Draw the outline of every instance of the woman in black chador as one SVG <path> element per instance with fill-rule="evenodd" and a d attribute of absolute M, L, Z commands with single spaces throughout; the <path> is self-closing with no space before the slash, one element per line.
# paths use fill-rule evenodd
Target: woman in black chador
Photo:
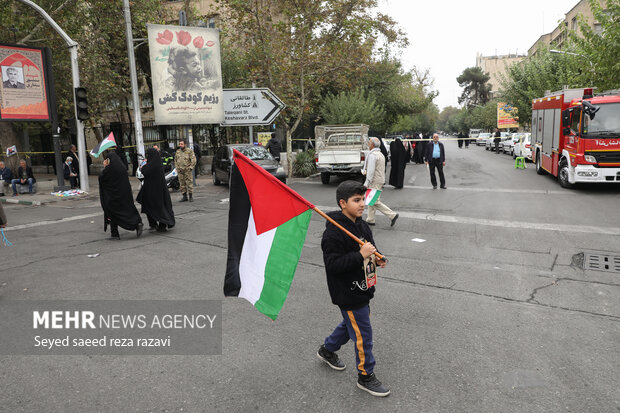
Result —
<path fill-rule="evenodd" d="M 406 163 L 408 154 L 400 138 L 396 138 L 390 145 L 391 169 L 389 179 L 389 184 L 393 186 L 397 189 L 401 189 L 404 184 L 404 179 Z"/>
<path fill-rule="evenodd" d="M 155 148 L 151 148 L 146 151 L 146 157 L 147 163 L 142 167 L 141 171 L 144 177 L 143 184 L 136 200 L 142 205 L 141 212 L 146 214 L 151 229 L 155 229 L 159 232 L 164 232 L 168 228 L 174 227 L 175 223 L 174 213 L 172 207 L 171 198 L 165 180 L 163 169 L 163 164 L 159 153 Z"/>
<path fill-rule="evenodd" d="M 120 239 L 118 228 L 119 226 L 127 230 L 136 230 L 137 236 L 141 235 L 143 226 L 141 218 L 134 204 L 132 190 L 126 168 L 117 154 L 110 150 L 104 163 L 104 168 L 99 177 L 100 202 L 104 211 L 104 232 L 109 224 L 111 228 L 111 237 L 114 239 Z"/>

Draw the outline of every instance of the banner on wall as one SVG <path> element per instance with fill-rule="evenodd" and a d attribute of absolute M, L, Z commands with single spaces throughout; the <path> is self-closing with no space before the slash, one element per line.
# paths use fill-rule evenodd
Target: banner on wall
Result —
<path fill-rule="evenodd" d="M 150 52 L 150 60 L 153 84 L 153 98 L 155 123 L 160 125 L 181 124 L 220 124 L 224 119 L 219 33 L 217 29 L 193 27 L 148 24 L 148 37 Z"/>
<path fill-rule="evenodd" d="M 47 89 L 46 70 L 43 49 L 8 45 L 0 45 L 0 69 L 1 73 L 0 92 L 0 120 L 25 121 L 50 121 L 49 103 Z"/>

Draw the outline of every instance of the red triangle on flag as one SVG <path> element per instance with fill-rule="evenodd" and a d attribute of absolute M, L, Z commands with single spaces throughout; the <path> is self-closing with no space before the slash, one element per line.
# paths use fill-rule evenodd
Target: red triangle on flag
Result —
<path fill-rule="evenodd" d="M 235 149 L 233 150 L 235 163 L 242 176 L 248 192 L 255 222 L 257 235 L 261 234 L 279 226 L 296 216 L 301 214 L 309 209 L 313 209 L 314 205 L 310 203 L 289 187 L 284 184 L 257 164 Z"/>

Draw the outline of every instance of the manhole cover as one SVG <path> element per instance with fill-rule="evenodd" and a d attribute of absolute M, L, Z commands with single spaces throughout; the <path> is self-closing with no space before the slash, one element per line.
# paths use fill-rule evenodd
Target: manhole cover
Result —
<path fill-rule="evenodd" d="M 598 271 L 611 272 L 620 274 L 620 256 L 616 256 L 603 253 L 585 253 L 585 269 Z"/>

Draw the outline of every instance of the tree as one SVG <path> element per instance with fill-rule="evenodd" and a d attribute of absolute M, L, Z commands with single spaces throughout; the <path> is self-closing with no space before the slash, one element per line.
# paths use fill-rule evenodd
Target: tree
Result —
<path fill-rule="evenodd" d="M 531 124 L 531 107 L 533 99 L 543 97 L 546 91 L 552 91 L 561 90 L 564 86 L 575 87 L 582 87 L 579 73 L 583 71 L 584 67 L 573 55 L 551 53 L 546 49 L 542 49 L 536 55 L 508 67 L 506 76 L 500 77 L 500 88 L 499 95 L 500 99 L 516 107 L 519 114 L 519 122 L 523 127 Z"/>
<path fill-rule="evenodd" d="M 236 46 L 246 53 L 250 78 L 258 84 L 266 86 L 275 92 L 287 105 L 280 117 L 279 122 L 286 131 L 288 160 L 292 156 L 290 141 L 291 137 L 320 96 L 323 86 L 329 82 L 339 91 L 351 89 L 359 78 L 361 71 L 371 59 L 379 35 L 383 36 L 386 44 L 406 45 L 407 40 L 394 21 L 385 15 L 374 13 L 378 0 L 355 0 L 331 1 L 315 0 L 301 1 L 279 0 L 219 0 L 223 13 L 229 17 L 224 23 L 226 33 L 234 33 Z"/>
<path fill-rule="evenodd" d="M 402 69 L 402 65 L 398 60 L 384 56 L 380 59 L 369 63 L 365 69 L 365 72 L 359 81 L 385 110 L 385 116 L 381 123 L 376 125 L 375 130 L 382 135 L 398 122 L 400 117 L 423 112 L 432 102 L 437 93 L 431 90 L 433 81 L 428 70 L 420 70 L 414 67 L 411 71 L 406 72 Z"/>
<path fill-rule="evenodd" d="M 497 127 L 497 101 L 491 101 L 482 106 L 475 107 L 468 111 L 465 120 L 465 124 L 469 130 L 471 128 L 490 130 Z"/>
<path fill-rule="evenodd" d="M 451 133 L 455 133 L 463 131 L 467 129 L 464 123 L 464 115 L 465 109 L 455 108 L 457 107 L 448 106 L 443 109 L 439 115 L 437 123 L 438 129 L 444 131 Z"/>
<path fill-rule="evenodd" d="M 569 50 L 573 51 L 580 55 L 575 60 L 579 61 L 585 69 L 579 75 L 579 80 L 582 85 L 596 86 L 599 91 L 620 88 L 620 48 L 620 0 L 605 0 L 605 6 L 603 7 L 600 0 L 590 0 L 589 3 L 595 19 L 601 25 L 601 34 L 595 32 L 589 24 L 582 17 L 579 23 L 581 36 L 573 30 L 570 34 Z M 589 70 L 590 62 L 593 70 Z"/>
<path fill-rule="evenodd" d="M 475 106 L 481 106 L 487 103 L 490 98 L 491 87 L 488 83 L 490 76 L 488 73 L 483 72 L 481 68 L 477 67 L 470 67 L 465 69 L 461 75 L 456 79 L 460 87 L 464 89 L 458 100 L 459 104 L 465 104 L 466 107 Z"/>
<path fill-rule="evenodd" d="M 401 132 L 406 131 L 428 133 L 432 133 L 437 131 L 437 122 L 439 114 L 439 108 L 434 104 L 429 104 L 422 112 L 408 115 L 401 115 L 396 123 L 390 128 L 390 132 Z"/>
<path fill-rule="evenodd" d="M 128 61 L 123 24 L 122 0 L 38 0 L 38 5 L 48 12 L 70 37 L 80 45 L 79 52 L 80 84 L 88 90 L 89 110 L 93 126 L 100 121 L 112 102 L 127 102 L 131 93 Z M 31 8 L 15 1 L 2 1 L 0 5 L 0 27 L 14 27 L 17 31 L 16 43 L 28 46 L 41 47 L 50 47 L 53 52 L 53 71 L 55 79 L 58 109 L 61 119 L 73 119 L 73 93 L 69 53 L 65 43 L 55 31 Z M 132 0 L 132 15 L 133 33 L 135 38 L 146 37 L 146 23 L 163 23 L 167 16 L 163 0 Z M 147 46 L 142 46 L 137 48 L 136 57 L 140 73 L 148 79 L 150 74 Z M 2 30 L 0 34 L 0 42 L 15 43 L 9 32 Z M 123 104 L 117 107 L 117 118 L 124 118 L 127 105 Z"/>
<path fill-rule="evenodd" d="M 378 125 L 384 121 L 385 112 L 382 106 L 378 105 L 374 96 L 368 94 L 361 88 L 351 92 L 342 92 L 337 95 L 328 95 L 323 101 L 321 108 L 321 114 L 325 121 L 330 124 L 364 123 L 369 125 L 371 129 L 376 130 Z"/>

